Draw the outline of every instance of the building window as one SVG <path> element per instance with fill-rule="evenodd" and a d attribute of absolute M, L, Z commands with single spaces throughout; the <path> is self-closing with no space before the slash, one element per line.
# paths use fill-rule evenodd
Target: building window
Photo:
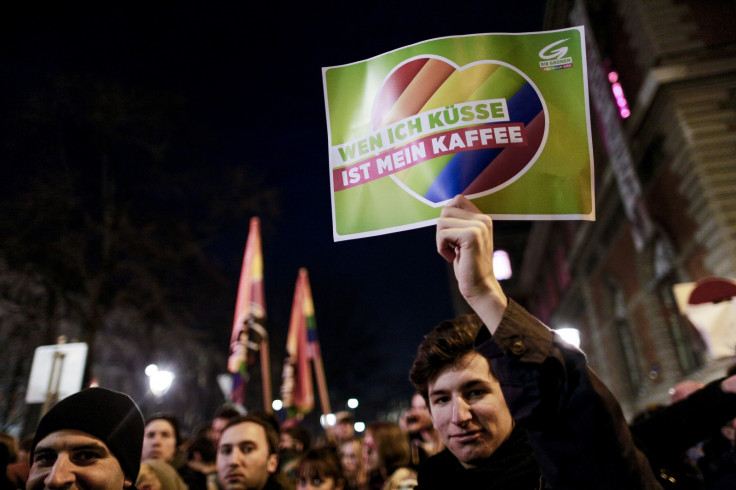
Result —
<path fill-rule="evenodd" d="M 613 326 L 620 343 L 622 355 L 625 364 L 628 381 L 632 394 L 638 394 L 642 386 L 641 372 L 638 361 L 640 350 L 630 322 L 628 318 L 625 298 L 621 289 L 616 285 L 612 285 L 613 289 L 614 322 Z"/>
<path fill-rule="evenodd" d="M 689 373 L 699 368 L 703 364 L 705 348 L 702 338 L 690 323 L 679 313 L 672 288 L 676 283 L 683 282 L 678 276 L 675 266 L 675 252 L 670 240 L 660 232 L 653 242 L 652 255 L 652 268 L 654 275 L 654 290 L 657 299 L 662 320 L 666 322 L 667 329 L 671 337 L 678 363 L 683 374 Z"/>

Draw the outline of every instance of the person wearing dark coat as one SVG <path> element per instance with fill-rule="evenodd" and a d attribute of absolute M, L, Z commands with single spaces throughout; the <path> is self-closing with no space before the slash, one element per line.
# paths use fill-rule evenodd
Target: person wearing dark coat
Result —
<path fill-rule="evenodd" d="M 644 455 L 636 448 L 620 407 L 612 394 L 589 368 L 583 353 L 563 340 L 515 302 L 507 298 L 493 273 L 493 244 L 492 221 L 463 196 L 456 196 L 443 210 L 437 224 L 437 247 L 440 254 L 453 265 L 459 290 L 475 313 L 438 325 L 420 344 L 409 378 L 425 398 L 435 426 L 448 450 L 430 458 L 420 467 L 418 488 L 422 490 L 448 488 L 540 489 L 661 489 Z M 445 486 L 441 474 L 445 469 L 466 484 Z"/>

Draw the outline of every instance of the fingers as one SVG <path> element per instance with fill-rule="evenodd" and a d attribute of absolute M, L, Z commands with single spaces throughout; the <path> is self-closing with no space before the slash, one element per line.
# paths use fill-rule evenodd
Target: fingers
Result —
<path fill-rule="evenodd" d="M 445 208 L 454 208 L 463 209 L 475 213 L 482 213 L 469 199 L 462 195 L 457 195 L 449 201 Z"/>
<path fill-rule="evenodd" d="M 459 195 L 452 199 L 442 211 L 437 224 L 436 242 L 438 253 L 446 260 L 451 262 L 457 257 L 459 250 L 462 246 L 472 246 L 481 244 L 492 247 L 493 225 L 491 218 L 480 211 L 473 203 L 463 196 Z"/>

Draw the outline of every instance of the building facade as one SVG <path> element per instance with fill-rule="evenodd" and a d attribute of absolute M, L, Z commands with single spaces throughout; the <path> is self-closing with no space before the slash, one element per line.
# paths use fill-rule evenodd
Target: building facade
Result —
<path fill-rule="evenodd" d="M 731 1 L 660 0 L 580 1 L 549 1 L 545 28 L 552 29 L 585 25 L 594 149 L 597 217 L 595 222 L 537 222 L 531 227 L 516 293 L 528 308 L 553 328 L 574 327 L 581 331 L 581 347 L 588 355 L 591 364 L 620 400 L 628 417 L 654 402 L 667 402 L 668 389 L 683 378 L 707 381 L 722 376 L 735 359 L 711 359 L 699 333 L 677 308 L 672 286 L 712 276 L 736 278 L 736 4 Z"/>

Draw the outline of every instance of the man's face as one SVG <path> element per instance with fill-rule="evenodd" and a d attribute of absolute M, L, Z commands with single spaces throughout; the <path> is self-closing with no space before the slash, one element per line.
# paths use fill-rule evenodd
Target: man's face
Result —
<path fill-rule="evenodd" d="M 156 419 L 145 425 L 142 455 L 142 459 L 156 459 L 164 461 L 169 461 L 173 460 L 176 450 L 176 439 L 173 426 L 166 420 L 162 419 Z"/>
<path fill-rule="evenodd" d="M 244 422 L 227 428 L 221 435 L 218 446 L 216 466 L 217 464 L 218 480 L 223 490 L 260 490 L 265 486 L 270 474 L 276 471 L 278 464 L 278 457 L 274 454 L 270 454 L 265 429 L 259 424 L 252 422 Z"/>
<path fill-rule="evenodd" d="M 354 436 L 354 423 L 350 420 L 343 420 L 336 424 L 334 428 L 334 434 L 336 438 L 340 441 L 348 439 Z"/>
<path fill-rule="evenodd" d="M 493 454 L 500 445 L 510 436 L 514 423 L 497 380 L 491 374 L 488 361 L 475 351 L 469 353 L 441 372 L 437 378 L 429 383 L 428 390 L 431 414 L 434 426 L 439 432 L 444 443 L 465 468 L 475 467 Z"/>
<path fill-rule="evenodd" d="M 132 486 L 132 481 L 124 476 L 123 471 L 117 459 L 102 441 L 84 432 L 73 430 L 59 430 L 46 436 L 36 446 L 27 484 L 26 490 L 56 489 L 73 490 L 83 489 L 94 490 L 120 490 Z"/>

